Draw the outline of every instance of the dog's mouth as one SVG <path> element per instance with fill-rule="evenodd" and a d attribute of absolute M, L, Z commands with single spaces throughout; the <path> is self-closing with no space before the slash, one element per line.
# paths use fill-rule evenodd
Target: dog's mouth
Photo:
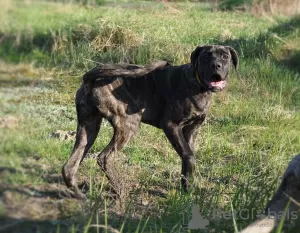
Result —
<path fill-rule="evenodd" d="M 222 79 L 221 75 L 217 74 L 213 74 L 211 78 L 210 84 L 210 88 L 214 90 L 221 90 L 225 88 L 227 83 L 226 80 L 222 80 Z"/>
<path fill-rule="evenodd" d="M 225 80 L 220 80 L 222 81 L 214 81 L 210 82 L 211 87 L 221 89 L 225 88 L 227 83 Z"/>

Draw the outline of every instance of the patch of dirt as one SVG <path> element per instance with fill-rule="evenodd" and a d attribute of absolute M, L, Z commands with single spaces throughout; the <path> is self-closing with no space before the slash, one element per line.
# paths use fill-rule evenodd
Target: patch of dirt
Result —
<path fill-rule="evenodd" d="M 38 74 L 38 70 L 35 69 L 33 65 L 34 64 L 23 64 L 21 63 L 17 65 L 15 64 L 9 64 L 4 62 L 0 60 L 0 77 L 6 77 L 8 73 L 11 76 L 21 76 L 36 77 Z"/>
<path fill-rule="evenodd" d="M 126 163 L 126 156 L 121 153 L 110 158 L 108 171 L 111 179 L 109 183 L 105 178 L 102 191 L 100 194 L 100 187 L 103 181 L 103 172 L 91 178 L 88 174 L 79 173 L 77 177 L 80 190 L 87 194 L 89 199 L 85 201 L 79 200 L 72 198 L 73 194 L 63 183 L 61 173 L 51 173 L 52 166 L 44 161 L 38 155 L 27 158 L 22 164 L 22 168 L 6 167 L 0 167 L 0 178 L 20 173 L 34 176 L 41 175 L 45 184 L 36 185 L 28 184 L 2 184 L 0 180 L 0 208 L 1 212 L 0 225 L 0 231 L 5 232 L 22 232 L 26 233 L 39 232 L 56 232 L 59 224 L 61 232 L 70 232 L 72 224 L 76 222 L 80 227 L 84 227 L 96 202 L 99 202 L 98 210 L 99 218 L 104 218 L 106 205 L 107 216 L 113 219 L 113 216 L 118 215 L 122 223 L 126 218 L 140 219 L 145 216 L 151 215 L 156 216 L 161 211 L 156 199 L 165 198 L 167 194 L 166 187 L 157 186 L 156 184 L 142 183 L 140 179 L 141 169 L 144 169 L 139 166 Z M 93 191 L 91 196 L 90 187 Z M 40 170 L 46 172 L 41 174 Z M 92 180 L 92 184 L 88 183 Z"/>
<path fill-rule="evenodd" d="M 58 130 L 54 132 L 51 135 L 51 137 L 56 138 L 62 141 L 65 140 L 75 140 L 76 138 L 76 132 L 74 131 L 68 131 Z"/>
<path fill-rule="evenodd" d="M 23 118 L 22 116 L 18 116 L 18 117 L 10 115 L 6 115 L 2 117 L 0 117 L 0 128 L 12 128 L 17 127 L 19 123 Z"/>
<path fill-rule="evenodd" d="M 53 220 L 57 219 L 70 217 L 78 215 L 82 209 L 83 205 L 83 202 L 76 199 L 69 198 L 71 194 L 69 190 L 63 185 L 57 184 L 48 184 L 35 186 L 33 185 L 18 186 L 12 185 L 6 185 L 0 184 L 1 196 L 1 200 L 4 206 L 5 212 L 5 216 L 13 219 L 17 219 L 46 220 Z"/>

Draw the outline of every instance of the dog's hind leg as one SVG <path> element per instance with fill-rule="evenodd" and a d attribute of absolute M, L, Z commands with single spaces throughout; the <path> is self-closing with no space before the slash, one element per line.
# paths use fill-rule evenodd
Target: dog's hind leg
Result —
<path fill-rule="evenodd" d="M 111 154 L 123 149 L 138 130 L 140 125 L 141 119 L 140 115 L 136 114 L 136 115 L 128 117 L 115 117 L 111 122 L 112 126 L 114 130 L 114 134 L 110 142 L 98 156 L 98 163 L 104 172 L 106 176 L 110 182 L 115 192 L 120 196 L 122 191 L 120 185 L 122 185 L 118 180 L 121 174 L 117 174 L 118 171 L 114 170 L 113 167 L 107 164 L 108 159 Z"/>
<path fill-rule="evenodd" d="M 63 167 L 62 172 L 63 178 L 67 186 L 74 192 L 73 197 L 81 199 L 85 198 L 85 195 L 78 189 L 77 185 L 76 174 L 78 170 L 80 164 L 88 151 L 93 144 L 98 134 L 100 127 L 102 119 L 94 109 L 93 111 L 84 104 L 79 103 L 76 107 L 77 109 L 78 123 L 77 127 L 76 140 L 71 156 Z"/>

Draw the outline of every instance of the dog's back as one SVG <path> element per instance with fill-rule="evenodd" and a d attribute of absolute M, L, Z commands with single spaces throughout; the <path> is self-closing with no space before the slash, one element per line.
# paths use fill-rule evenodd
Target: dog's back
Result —
<path fill-rule="evenodd" d="M 171 65 L 168 62 L 164 61 L 157 61 L 150 64 L 142 66 L 143 65 L 137 65 L 124 63 L 114 64 L 109 64 L 99 65 L 84 74 L 83 79 L 83 83 L 94 83 L 97 79 L 112 78 L 139 78 L 144 76 L 156 69 Z"/>
<path fill-rule="evenodd" d="M 145 122 L 154 125 L 158 124 L 157 119 L 159 110 L 159 101 L 155 93 L 155 85 L 152 76 L 152 72 L 170 65 L 170 64 L 164 61 L 158 61 L 145 66 L 126 64 L 112 64 L 97 66 L 86 73 L 83 77 L 83 83 L 77 93 L 76 99 L 76 103 L 87 103 L 87 108 L 97 108 L 101 115 L 103 117 L 109 120 L 115 115 L 126 117 L 127 115 L 140 114 L 144 116 Z"/>

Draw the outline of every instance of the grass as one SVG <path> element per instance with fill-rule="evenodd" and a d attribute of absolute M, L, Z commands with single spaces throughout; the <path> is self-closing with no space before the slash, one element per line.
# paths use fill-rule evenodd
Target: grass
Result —
<path fill-rule="evenodd" d="M 269 13 L 276 14 L 294 15 L 299 13 L 300 6 L 298 1 L 296 0 L 288 0 L 284 2 L 280 1 L 272 2 L 273 1 L 261 0 L 221 0 L 216 2 L 219 9 L 231 9 L 231 10 L 235 9 L 247 11 L 250 11 L 256 15 L 271 14 Z"/>
<path fill-rule="evenodd" d="M 236 228 L 241 229 L 256 218 L 243 219 L 239 216 L 226 218 L 215 214 L 254 209 L 255 214 L 261 212 L 279 184 L 278 180 L 291 158 L 300 151 L 299 64 L 299 17 L 258 17 L 246 12 L 213 12 L 207 4 L 182 3 L 168 4 L 151 2 L 108 4 L 97 6 L 44 1 L 26 1 L 8 0 L 0 3 L 0 52 L 1 56 L 0 71 L 0 161 L 1 195 L 0 210 L 2 227 L 0 232 L 102 232 L 103 228 L 96 225 L 106 225 L 124 232 L 184 232 L 190 218 L 192 204 L 198 204 L 202 216 L 210 220 L 209 230 L 217 232 L 233 232 Z M 135 180 L 135 188 L 123 206 L 116 200 L 94 159 L 86 158 L 79 171 L 79 183 L 88 190 L 89 201 L 81 204 L 72 199 L 56 197 L 64 188 L 59 177 L 62 165 L 71 153 L 74 140 L 61 141 L 51 136 L 56 130 L 76 130 L 76 115 L 74 105 L 74 94 L 80 84 L 83 73 L 98 62 L 131 62 L 144 64 L 160 58 L 176 64 L 188 63 L 190 54 L 196 45 L 207 43 L 229 44 L 236 48 L 240 56 L 239 77 L 232 71 L 229 89 L 215 95 L 208 119 L 203 126 L 197 140 L 198 188 L 192 193 L 184 196 L 179 190 L 180 160 L 161 131 L 143 124 L 140 132 L 118 157 L 120 171 L 125 172 L 124 179 Z M 96 142 L 91 150 L 91 154 L 101 151 L 110 140 L 112 131 L 108 123 L 104 122 Z M 284 227 L 282 232 L 294 232 L 291 224 Z M 7 124 L 3 123 L 8 115 L 12 117 Z M 47 206 L 48 211 L 42 214 L 42 206 Z"/>

